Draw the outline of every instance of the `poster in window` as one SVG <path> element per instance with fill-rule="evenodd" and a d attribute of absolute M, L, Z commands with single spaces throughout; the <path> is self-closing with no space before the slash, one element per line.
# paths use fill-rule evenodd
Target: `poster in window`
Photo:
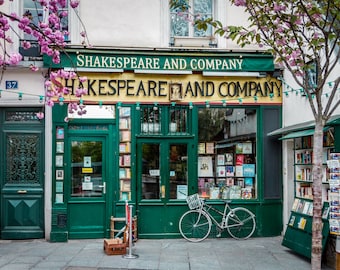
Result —
<path fill-rule="evenodd" d="M 54 164 L 58 167 L 62 167 L 63 165 L 63 156 L 61 155 L 56 155 L 56 164 Z"/>
<path fill-rule="evenodd" d="M 213 167 L 212 157 L 210 156 L 200 156 L 198 159 L 198 176 L 201 177 L 213 177 Z"/>
<path fill-rule="evenodd" d="M 57 127 L 56 132 L 56 138 L 59 139 L 64 139 L 64 128 L 61 127 Z"/>
<path fill-rule="evenodd" d="M 187 185 L 177 185 L 177 199 L 186 199 L 187 197 Z"/>
<path fill-rule="evenodd" d="M 214 152 L 214 143 L 210 142 L 208 143 L 206 143 L 206 154 L 213 154 Z"/>
<path fill-rule="evenodd" d="M 63 182 L 61 181 L 56 181 L 56 192 L 63 192 Z"/>
<path fill-rule="evenodd" d="M 58 170 L 60 169 L 56 170 L 56 179 L 59 180 L 63 180 L 64 178 L 64 170 Z"/>
<path fill-rule="evenodd" d="M 60 141 L 56 143 L 56 152 L 59 153 L 64 153 L 64 142 L 63 142 Z"/>

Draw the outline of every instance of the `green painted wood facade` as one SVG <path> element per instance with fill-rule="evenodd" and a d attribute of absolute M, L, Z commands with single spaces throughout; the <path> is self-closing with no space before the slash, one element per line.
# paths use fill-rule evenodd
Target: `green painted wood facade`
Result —
<path fill-rule="evenodd" d="M 56 184 L 57 180 L 53 178 L 52 213 L 52 222 L 51 241 L 67 241 L 67 239 L 84 238 L 101 238 L 110 236 L 110 217 L 125 217 L 125 200 L 120 200 L 119 165 L 119 108 L 115 105 L 115 119 L 73 119 L 67 122 L 63 121 L 67 115 L 67 104 L 61 105 L 56 104 L 53 108 L 53 142 L 55 146 L 52 155 L 52 161 L 57 154 L 63 156 L 63 163 L 61 167 L 53 166 L 54 171 L 62 169 L 64 173 L 62 189 L 57 190 Z M 157 135 L 142 135 L 138 104 L 120 104 L 120 106 L 131 108 L 131 197 L 129 203 L 133 205 L 133 210 L 138 219 L 138 238 L 179 238 L 178 222 L 182 214 L 188 209 L 185 200 L 172 199 L 168 192 L 159 199 L 146 199 L 142 197 L 141 176 L 141 146 L 145 143 L 157 143 L 166 149 L 172 144 L 185 144 L 188 150 L 188 194 L 198 192 L 197 176 L 198 140 L 198 110 L 204 105 L 197 105 L 192 108 L 188 109 L 188 132 L 181 135 L 173 135 L 167 132 Z M 257 171 L 257 197 L 249 200 L 233 200 L 233 206 L 241 205 L 253 211 L 256 215 L 257 227 L 254 236 L 276 236 L 282 234 L 282 193 L 281 144 L 277 139 L 268 137 L 267 133 L 281 127 L 281 106 L 255 105 L 238 105 L 233 107 L 250 108 L 256 111 L 257 119 L 256 135 L 257 153 L 256 157 Z M 102 172 L 105 179 L 106 191 L 99 197 L 89 197 L 73 198 L 71 192 L 71 142 L 81 138 L 85 140 L 99 140 L 103 142 L 102 154 L 103 160 Z M 160 154 L 160 158 L 166 168 L 168 164 L 168 150 L 162 150 Z M 65 144 L 63 154 L 56 153 L 56 144 L 61 141 Z M 59 128 L 63 128 L 63 139 L 57 139 L 57 133 Z M 223 205 L 222 200 L 209 200 L 218 207 Z M 165 113 L 172 106 L 166 105 L 159 105 Z M 171 120 L 162 118 L 164 126 L 169 126 Z M 164 190 L 168 190 L 169 183 L 165 183 Z"/>
<path fill-rule="evenodd" d="M 0 160 L 0 196 L 0 239 L 22 239 L 43 238 L 45 234 L 44 215 L 44 189 L 45 185 L 44 168 L 44 120 L 39 120 L 36 115 L 42 108 L 0 108 L 0 143 L 1 147 Z"/>

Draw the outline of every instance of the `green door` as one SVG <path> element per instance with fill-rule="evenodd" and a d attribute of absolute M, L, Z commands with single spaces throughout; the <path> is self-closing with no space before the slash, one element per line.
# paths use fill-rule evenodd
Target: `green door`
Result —
<path fill-rule="evenodd" d="M 69 140 L 69 152 L 70 160 L 68 168 L 69 179 L 70 179 L 68 188 L 69 192 L 68 206 L 69 228 L 69 239 L 84 238 L 101 238 L 105 237 L 107 226 L 105 221 L 108 215 L 106 199 L 106 188 L 108 183 L 107 160 L 107 142 L 105 136 L 101 137 L 92 136 L 92 137 L 79 137 L 72 136 Z"/>
<path fill-rule="evenodd" d="M 138 233 L 141 238 L 167 238 L 178 233 L 178 209 L 177 204 L 185 200 L 188 190 L 188 176 L 192 167 L 188 165 L 189 158 L 191 159 L 189 150 L 192 146 L 185 140 L 148 140 L 144 139 L 139 141 L 137 145 L 138 177 L 137 191 L 138 199 L 137 211 L 139 228 Z"/>
<path fill-rule="evenodd" d="M 0 181 L 1 201 L 0 199 L 1 213 L 0 217 L 1 231 L 1 239 L 19 239 L 44 238 L 44 135 L 44 122 L 37 119 L 36 115 L 37 109 L 26 109 L 18 110 L 8 109 L 0 111 L 0 125 L 1 129 L 0 144 L 1 147 L 0 160 L 1 167 L 0 172 Z"/>

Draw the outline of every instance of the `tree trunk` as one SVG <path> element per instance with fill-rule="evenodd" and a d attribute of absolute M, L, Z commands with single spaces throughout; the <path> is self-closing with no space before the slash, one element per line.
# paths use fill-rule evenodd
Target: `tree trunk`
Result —
<path fill-rule="evenodd" d="M 321 270 L 322 248 L 322 209 L 323 205 L 322 196 L 322 189 L 323 167 L 323 131 L 324 125 L 322 120 L 317 120 L 315 126 L 315 131 L 313 141 L 313 218 L 312 233 L 311 268 L 313 270 Z"/>

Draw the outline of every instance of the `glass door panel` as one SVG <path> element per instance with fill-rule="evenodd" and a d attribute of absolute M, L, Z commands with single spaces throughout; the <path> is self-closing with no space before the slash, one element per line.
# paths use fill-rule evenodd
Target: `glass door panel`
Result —
<path fill-rule="evenodd" d="M 160 144 L 156 143 L 155 144 L 151 143 L 143 143 L 142 146 L 142 186 L 142 199 L 161 199 L 160 192 Z"/>
<path fill-rule="evenodd" d="M 101 197 L 105 191 L 105 182 L 103 182 L 103 178 L 102 157 L 103 155 L 102 150 L 103 146 L 101 141 L 75 141 L 77 140 L 71 142 L 72 151 L 71 152 L 72 163 L 71 174 L 71 197 Z"/>
<path fill-rule="evenodd" d="M 188 159 L 187 148 L 187 144 L 170 144 L 169 149 L 169 181 L 170 199 L 186 199 L 188 187 L 188 178 L 187 180 L 188 172 L 188 167 L 187 163 Z"/>

